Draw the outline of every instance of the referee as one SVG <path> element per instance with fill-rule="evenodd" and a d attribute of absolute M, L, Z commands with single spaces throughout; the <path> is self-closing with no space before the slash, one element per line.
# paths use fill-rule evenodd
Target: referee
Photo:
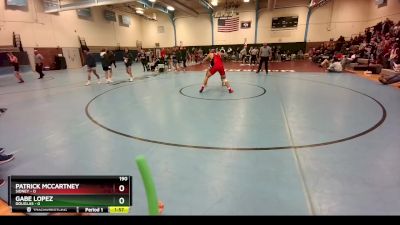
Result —
<path fill-rule="evenodd" d="M 265 66 L 266 74 L 268 74 L 268 63 L 272 55 L 272 53 L 271 48 L 266 44 L 268 43 L 264 43 L 262 47 L 260 49 L 260 54 L 259 52 L 260 57 L 260 61 L 259 66 L 257 72 L 258 73 L 259 73 L 262 67 L 262 65 L 265 61 Z"/>

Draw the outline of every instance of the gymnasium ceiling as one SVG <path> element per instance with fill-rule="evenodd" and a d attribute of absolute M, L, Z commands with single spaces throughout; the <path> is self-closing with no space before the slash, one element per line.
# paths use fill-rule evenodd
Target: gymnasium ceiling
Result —
<path fill-rule="evenodd" d="M 156 0 L 155 4 L 153 9 L 149 0 L 138 0 L 134 1 L 122 0 L 82 0 L 57 0 L 62 6 L 67 5 L 75 5 L 81 8 L 85 5 L 94 6 L 100 3 L 114 9 L 116 9 L 130 13 L 136 14 L 136 8 L 140 7 L 140 8 L 144 9 L 144 15 L 150 15 L 154 13 L 160 13 L 160 9 L 166 9 L 167 6 L 171 6 L 175 8 L 174 12 L 176 16 L 196 16 L 203 13 L 208 13 L 207 9 L 201 1 L 210 3 L 212 0 Z M 287 8 L 299 6 L 307 6 L 310 0 L 259 0 L 259 8 L 267 8 L 270 10 L 281 8 Z M 213 7 L 214 12 L 223 10 L 227 7 L 231 8 L 232 7 L 241 10 L 254 10 L 256 7 L 256 0 L 251 0 L 247 3 L 243 2 L 243 0 L 218 0 L 218 6 Z M 43 2 L 50 2 L 53 0 L 43 0 Z M 73 7 L 69 9 L 74 9 Z"/>

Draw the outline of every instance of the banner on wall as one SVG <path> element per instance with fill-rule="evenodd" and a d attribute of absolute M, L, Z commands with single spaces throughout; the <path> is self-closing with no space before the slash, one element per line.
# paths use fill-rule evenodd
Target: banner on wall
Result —
<path fill-rule="evenodd" d="M 109 21 L 112 21 L 117 22 L 116 13 L 110 10 L 104 10 L 104 18 Z"/>
<path fill-rule="evenodd" d="M 20 7 L 27 6 L 27 0 L 7 0 L 6 3 L 7 6 L 18 6 Z"/>
<path fill-rule="evenodd" d="M 77 9 L 77 11 L 76 9 L 78 17 L 84 18 L 88 18 L 91 17 L 91 9 L 89 8 L 85 8 L 81 9 Z"/>
<path fill-rule="evenodd" d="M 131 23 L 131 18 L 128 16 L 123 15 L 119 15 L 119 22 L 120 26 L 124 26 L 129 27 Z"/>
<path fill-rule="evenodd" d="M 247 29 L 251 28 L 251 21 L 241 21 L 241 29 Z"/>

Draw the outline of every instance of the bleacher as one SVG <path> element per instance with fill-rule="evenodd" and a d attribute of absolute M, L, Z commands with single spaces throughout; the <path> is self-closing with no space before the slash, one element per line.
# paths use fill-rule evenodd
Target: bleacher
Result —
<path fill-rule="evenodd" d="M 357 71 L 370 71 L 374 74 L 380 74 L 383 67 L 379 64 L 372 63 L 371 60 L 362 58 L 358 58 L 356 63 L 351 63 L 347 66 L 352 70 Z"/>
<path fill-rule="evenodd" d="M 15 52 L 19 52 L 19 48 L 11 46 L 0 46 L 0 53 Z"/>
<path fill-rule="evenodd" d="M 400 72 L 397 72 L 391 69 L 382 69 L 381 73 L 379 74 L 389 76 L 397 75 L 400 75 Z"/>

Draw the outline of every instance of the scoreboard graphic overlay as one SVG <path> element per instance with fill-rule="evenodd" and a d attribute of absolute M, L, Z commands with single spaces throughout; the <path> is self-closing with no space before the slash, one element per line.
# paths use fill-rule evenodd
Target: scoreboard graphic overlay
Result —
<path fill-rule="evenodd" d="M 131 190 L 132 184 L 132 176 L 9 176 L 9 204 L 12 208 L 12 212 L 37 213 L 59 213 L 63 212 L 86 213 L 128 213 L 132 202 Z"/>

